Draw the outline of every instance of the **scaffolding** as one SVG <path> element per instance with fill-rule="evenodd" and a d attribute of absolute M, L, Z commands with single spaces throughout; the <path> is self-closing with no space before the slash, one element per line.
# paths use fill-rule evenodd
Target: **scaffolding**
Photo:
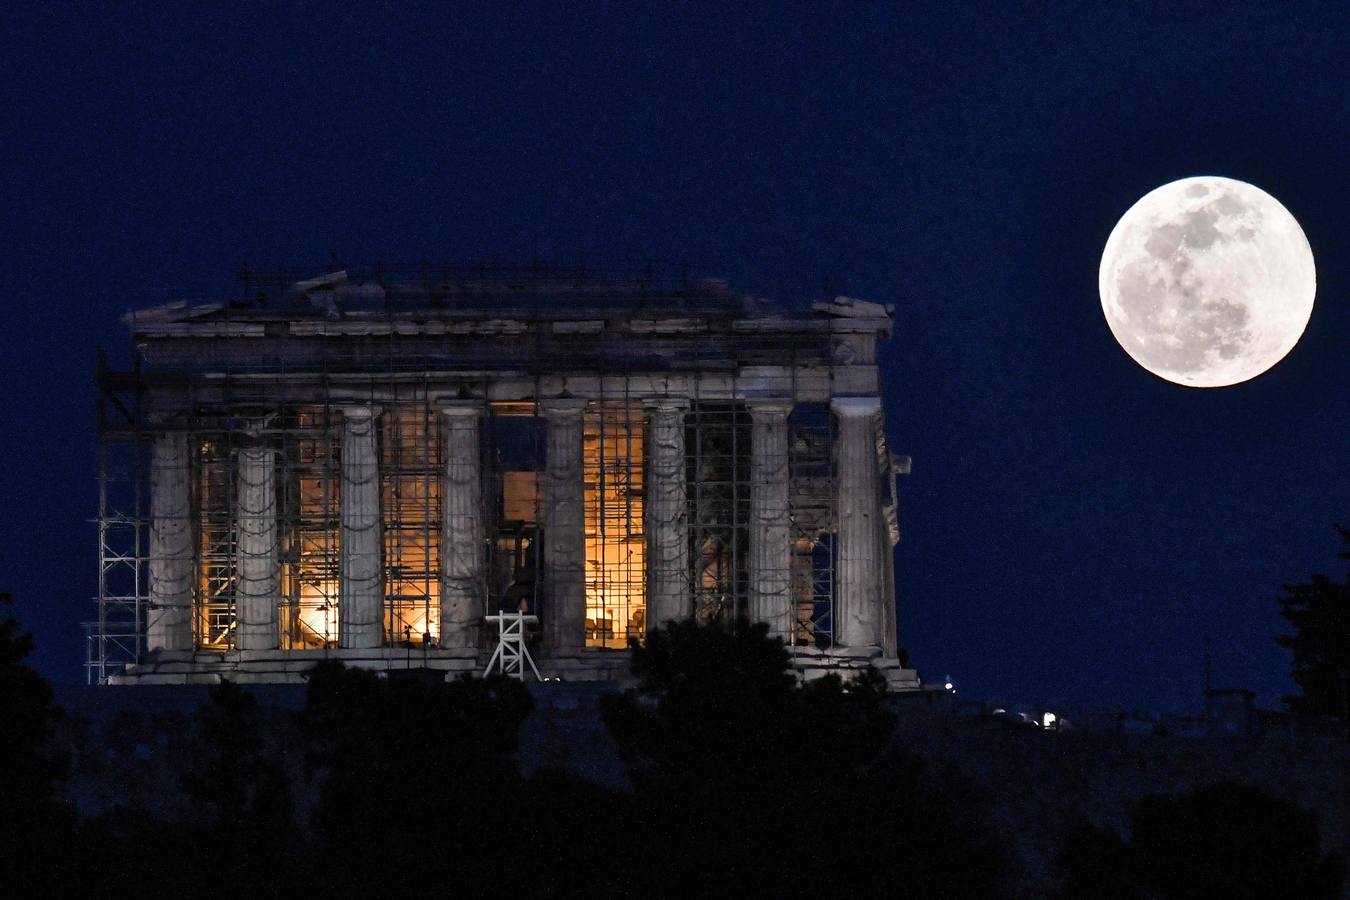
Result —
<path fill-rule="evenodd" d="M 235 454 L 231 435 L 227 433 L 190 443 L 194 476 L 189 493 L 195 511 L 198 551 L 195 557 L 197 568 L 194 626 L 194 645 L 202 650 L 227 650 L 236 644 L 236 563 L 238 550 L 235 524 L 237 520 Z"/>
<path fill-rule="evenodd" d="M 789 493 L 791 557 L 790 591 L 792 600 L 791 626 L 788 641 L 791 645 L 827 648 L 832 644 L 835 576 L 837 560 L 835 535 L 837 524 L 834 420 L 827 405 L 822 403 L 796 404 L 789 418 Z"/>
<path fill-rule="evenodd" d="M 87 683 L 105 684 L 110 675 L 119 674 L 142 659 L 148 604 L 148 510 L 143 508 L 146 496 L 146 451 L 141 441 L 104 443 L 99 447 L 97 540 L 98 544 L 97 619 L 84 623 Z"/>
<path fill-rule="evenodd" d="M 293 511 L 278 524 L 281 537 L 281 566 L 285 604 L 282 627 L 283 649 L 328 649 L 338 642 L 340 561 L 338 552 L 341 490 L 337 412 L 328 406 L 316 405 L 297 408 L 282 436 L 280 476 L 283 510 Z M 291 527 L 282 524 L 290 517 Z"/>
<path fill-rule="evenodd" d="M 481 404 L 481 586 L 474 599 L 480 614 L 529 613 L 545 624 L 556 611 L 544 607 L 547 429 L 543 398 L 568 395 L 568 379 L 587 384 L 580 409 L 585 648 L 617 652 L 644 638 L 650 624 L 652 403 L 667 400 L 683 407 L 682 545 L 672 554 L 688 584 L 681 613 L 705 622 L 749 616 L 770 581 L 782 602 L 785 641 L 794 648 L 826 650 L 834 644 L 839 522 L 832 382 L 798 385 L 798 371 L 828 369 L 824 329 L 766 331 L 739 338 L 727 322 L 742 315 L 723 286 L 694 290 L 678 303 L 678 314 L 722 321 L 737 358 L 714 358 L 715 341 L 669 326 L 680 340 L 698 341 L 698 358 L 687 362 L 675 337 L 662 336 L 645 305 L 664 297 L 653 280 L 584 293 L 589 310 L 624 310 L 630 334 L 651 335 L 655 370 L 640 356 L 611 364 L 597 340 L 613 324 L 556 314 L 547 328 L 521 314 L 510 322 L 476 306 L 463 317 L 449 305 L 458 295 L 431 273 L 422 285 L 393 285 L 349 320 L 312 297 L 288 314 L 237 304 L 203 327 L 202 360 L 172 355 L 154 371 L 111 372 L 100 363 L 99 573 L 96 620 L 86 625 L 88 679 L 101 684 L 146 659 L 151 621 L 163 612 L 150 578 L 152 527 L 150 471 L 156 443 L 169 433 L 182 437 L 189 502 L 191 643 L 197 657 L 223 660 L 240 649 L 241 600 L 264 596 L 269 588 L 250 583 L 249 559 L 275 552 L 276 646 L 283 653 L 326 654 L 341 649 L 344 510 L 343 446 L 353 405 L 373 415 L 381 647 L 426 653 L 439 648 L 444 580 L 442 553 L 448 452 L 442 403 Z M 752 559 L 755 498 L 765 467 L 787 478 L 786 554 Z M 496 358 L 470 369 L 449 351 L 451 330 L 464 322 L 521 337 Z M 786 460 L 755 458 L 757 394 L 771 395 L 786 412 Z M 207 338 L 230 333 L 238 320 L 263 342 L 283 333 L 318 342 L 292 358 L 283 340 L 266 362 Z M 273 465 L 270 484 L 241 476 L 241 459 L 261 447 Z M 750 363 L 788 374 L 768 388 L 736 381 Z M 276 522 L 272 536 L 241 541 L 241 523 L 253 516 Z M 465 650 L 491 651 L 490 636 L 477 628 Z M 400 303 L 430 310 L 422 319 L 404 316 Z M 340 342 L 323 330 L 333 321 L 349 330 Z M 893 525 L 895 488 L 882 478 Z M 256 279 L 250 293 L 282 288 Z M 480 297 L 483 284 L 469 284 L 462 296 Z M 420 342 L 410 351 L 400 335 L 414 333 Z M 678 385 L 667 393 L 657 386 L 663 378 Z M 752 564 L 764 581 L 752 586 Z M 245 493 L 255 509 L 240 509 Z"/>
<path fill-rule="evenodd" d="M 751 488 L 750 460 L 752 421 L 743 403 L 695 400 L 686 419 L 686 481 L 689 498 L 689 530 L 693 616 L 697 621 L 730 620 L 749 614 L 749 531 Z"/>
<path fill-rule="evenodd" d="M 439 413 L 425 402 L 417 405 L 397 407 L 382 413 L 380 437 L 385 585 L 384 629 L 386 644 L 431 646 L 439 639 L 441 500 L 441 488 L 444 464 Z"/>
<path fill-rule="evenodd" d="M 342 415 L 322 390 L 290 404 L 277 397 L 265 427 L 249 429 L 247 418 L 207 409 L 173 427 L 188 430 L 194 555 L 192 612 L 194 649 L 211 654 L 238 650 L 240 449 L 260 441 L 275 450 L 280 649 L 297 651 L 335 649 L 339 634 Z M 439 638 L 441 495 L 445 462 L 440 414 L 422 390 L 400 384 L 397 398 L 379 400 L 380 520 L 384 581 L 382 630 L 386 647 L 434 648 Z M 646 489 L 648 425 L 641 403 L 609 399 L 589 402 L 583 414 L 585 540 L 586 646 L 621 650 L 645 635 L 647 577 Z M 752 415 L 743 402 L 693 399 L 684 418 L 690 612 L 701 621 L 749 615 Z M 89 680 L 101 683 L 142 658 L 150 606 L 146 459 L 157 427 L 119 428 L 101 449 L 98 528 L 100 555 L 98 621 L 87 624 Z M 484 403 L 485 613 L 526 609 L 542 617 L 542 521 L 543 422 L 535 401 Z M 836 518 L 833 478 L 833 423 L 827 406 L 798 403 L 789 419 L 791 571 L 782 576 L 790 595 L 789 645 L 829 647 L 833 630 Z"/>
<path fill-rule="evenodd" d="M 519 612 L 512 613 L 505 612 L 484 616 L 485 622 L 499 626 L 495 648 L 484 671 L 484 675 L 498 674 L 524 682 L 527 664 L 536 681 L 544 681 L 529 651 L 526 626 L 537 624 L 537 617 Z"/>
<path fill-rule="evenodd" d="M 544 470 L 545 435 L 537 401 L 490 403 L 484 430 L 485 495 L 488 499 L 488 526 L 489 530 L 486 592 L 489 612 L 517 612 L 523 609 L 541 615 L 543 560 L 540 533 L 543 519 L 541 478 Z"/>
<path fill-rule="evenodd" d="M 586 562 L 586 646 L 623 649 L 630 639 L 641 640 L 646 633 L 646 541 L 644 507 L 644 415 L 641 405 L 620 401 L 590 403 L 583 420 L 583 461 Z"/>

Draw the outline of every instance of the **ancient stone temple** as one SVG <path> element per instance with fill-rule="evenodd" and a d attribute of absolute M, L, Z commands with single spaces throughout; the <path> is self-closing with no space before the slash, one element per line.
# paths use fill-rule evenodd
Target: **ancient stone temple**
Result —
<path fill-rule="evenodd" d="M 893 326 L 889 307 L 840 296 L 795 313 L 733 293 L 724 282 L 565 270 L 472 269 L 245 279 L 241 301 L 172 304 L 129 313 L 135 360 L 130 371 L 99 370 L 101 447 L 98 620 L 87 629 L 90 680 L 117 684 L 299 681 L 318 659 L 383 670 L 483 671 L 496 637 L 484 618 L 504 610 L 532 614 L 529 648 L 544 678 L 592 681 L 626 676 L 629 644 L 670 619 L 750 617 L 784 640 L 804 676 L 876 665 L 898 689 L 918 685 L 898 658 L 892 546 L 898 540 L 895 475 L 905 467 L 886 448 L 876 350 Z"/>

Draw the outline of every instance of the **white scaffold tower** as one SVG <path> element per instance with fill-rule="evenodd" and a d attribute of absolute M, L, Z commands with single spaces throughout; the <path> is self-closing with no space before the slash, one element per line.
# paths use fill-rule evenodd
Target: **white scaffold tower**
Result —
<path fill-rule="evenodd" d="M 484 616 L 486 622 L 498 624 L 498 639 L 497 646 L 485 670 L 485 675 L 490 675 L 495 671 L 518 680 L 524 681 L 527 663 L 537 681 L 543 680 L 527 648 L 525 637 L 525 625 L 538 623 L 537 615 L 504 612 L 499 614 Z"/>

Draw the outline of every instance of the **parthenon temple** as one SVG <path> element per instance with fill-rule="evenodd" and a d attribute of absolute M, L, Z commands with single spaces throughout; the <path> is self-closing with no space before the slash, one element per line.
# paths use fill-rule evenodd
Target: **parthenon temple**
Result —
<path fill-rule="evenodd" d="M 135 350 L 129 368 L 98 367 L 101 445 L 98 619 L 86 628 L 90 680 L 110 684 L 297 682 L 322 658 L 370 669 L 481 673 L 497 640 L 484 618 L 504 610 L 535 616 L 527 641 L 545 679 L 599 681 L 626 677 L 630 645 L 670 620 L 749 618 L 783 641 L 803 678 L 876 666 L 898 691 L 919 685 L 898 654 L 893 546 L 898 539 L 896 476 L 908 467 L 887 448 L 876 348 L 892 331 L 891 307 L 839 296 L 795 311 L 734 293 L 724 281 L 565 269 L 478 267 L 246 276 L 238 301 L 176 302 L 127 314 Z"/>

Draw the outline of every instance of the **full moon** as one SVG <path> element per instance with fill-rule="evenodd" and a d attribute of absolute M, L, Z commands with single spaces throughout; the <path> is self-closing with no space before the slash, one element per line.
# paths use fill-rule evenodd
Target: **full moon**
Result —
<path fill-rule="evenodd" d="M 1099 273 L 1099 295 L 1110 329 L 1124 350 L 1145 369 L 1171 382 L 1192 387 L 1220 387 L 1244 382 L 1270 369 L 1296 345 L 1310 318 L 1315 292 L 1315 268 L 1311 249 L 1297 221 L 1277 200 L 1255 186 L 1225 177 L 1205 176 L 1180 179 L 1149 192 L 1128 210 L 1113 229 L 1103 251 Z"/>

